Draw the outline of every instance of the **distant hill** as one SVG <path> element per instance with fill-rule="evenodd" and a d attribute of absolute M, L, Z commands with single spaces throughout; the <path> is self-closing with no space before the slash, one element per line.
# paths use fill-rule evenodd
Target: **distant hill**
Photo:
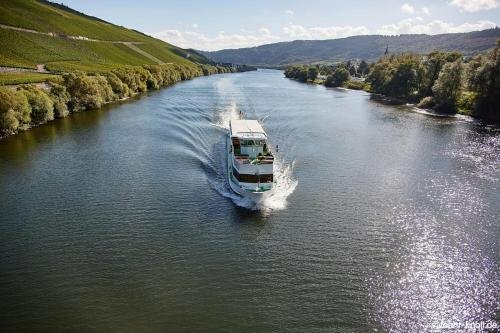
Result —
<path fill-rule="evenodd" d="M 94 71 L 103 71 L 126 65 L 140 65 L 170 63 L 189 65 L 211 62 L 208 59 L 192 50 L 185 50 L 134 30 L 112 24 L 105 21 L 76 11 L 63 5 L 41 0 L 0 0 L 0 66 L 9 67 L 15 67 L 36 68 L 36 64 L 43 64 L 51 71 L 69 71 L 73 70 Z"/>
<path fill-rule="evenodd" d="M 353 59 L 375 60 L 384 54 L 387 45 L 390 53 L 408 52 L 427 53 L 436 50 L 458 51 L 466 55 L 470 55 L 481 52 L 494 47 L 497 39 L 500 39 L 500 28 L 495 28 L 476 32 L 443 34 L 436 35 L 412 34 L 393 36 L 372 35 L 356 36 L 338 39 L 326 40 L 298 40 L 290 42 L 283 42 L 264 45 L 256 47 L 236 49 L 229 49 L 211 52 L 201 52 L 215 61 L 260 66 L 284 66 L 295 63 L 315 63 L 343 61 Z"/>

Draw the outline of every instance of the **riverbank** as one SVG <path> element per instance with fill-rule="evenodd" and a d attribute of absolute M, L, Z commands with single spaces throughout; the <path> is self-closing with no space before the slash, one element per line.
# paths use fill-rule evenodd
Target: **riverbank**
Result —
<path fill-rule="evenodd" d="M 352 80 L 341 86 L 335 87 L 326 87 L 328 88 L 332 88 L 357 91 L 363 91 L 370 94 L 370 99 L 381 103 L 385 105 L 400 106 L 406 106 L 411 107 L 411 111 L 433 117 L 442 118 L 459 118 L 471 121 L 475 119 L 486 121 L 487 123 L 498 124 L 499 122 L 493 119 L 479 117 L 475 117 L 468 112 L 447 113 L 436 110 L 432 108 L 423 107 L 416 103 L 412 103 L 409 101 L 381 94 L 374 93 L 369 89 L 369 85 L 363 87 L 359 87 L 358 80 Z M 301 83 L 321 85 L 325 86 L 325 80 L 319 79 L 312 81 L 304 82 L 297 79 L 290 78 L 290 79 Z"/>
<path fill-rule="evenodd" d="M 180 81 L 189 80 L 196 77 L 224 73 L 230 73 L 254 70 L 254 68 L 230 64 L 204 65 L 163 64 L 163 65 L 129 66 L 102 73 L 72 72 L 49 78 L 42 87 L 38 84 L 27 84 L 16 86 L 0 86 L 0 139 L 7 137 L 54 120 L 58 118 L 63 118 L 72 113 L 97 109 L 104 105 L 124 100 L 141 94 L 145 92 L 170 86 Z"/>
<path fill-rule="evenodd" d="M 329 65 L 298 65 L 287 67 L 285 71 L 285 76 L 298 81 L 325 85 L 327 87 L 340 87 L 357 90 L 364 90 L 394 104 L 406 104 L 411 103 L 422 109 L 430 110 L 437 115 L 447 116 L 460 114 L 495 122 L 500 122 L 499 98 L 498 89 L 500 83 L 498 73 L 500 69 L 500 40 L 496 48 L 488 52 L 469 59 L 464 59 L 460 53 L 435 51 L 425 56 L 414 54 L 404 53 L 384 56 L 376 62 L 369 65 L 365 63 L 363 67 L 359 64 L 351 61 Z"/>

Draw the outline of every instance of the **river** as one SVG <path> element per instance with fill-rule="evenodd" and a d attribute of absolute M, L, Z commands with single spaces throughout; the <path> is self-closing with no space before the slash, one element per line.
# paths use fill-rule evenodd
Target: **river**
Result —
<path fill-rule="evenodd" d="M 500 128 L 466 118 L 440 118 L 422 114 L 408 106 L 390 106 L 371 100 L 367 93 L 299 83 L 284 78 L 282 71 L 260 70 L 256 72 L 216 75 L 194 79 L 102 110 L 76 114 L 0 141 L 0 319 L 4 331 L 211 331 L 268 332 L 273 331 L 322 332 L 438 332 L 442 326 L 498 321 L 500 285 L 499 223 L 500 197 Z M 231 193 L 225 179 L 225 137 L 229 120 L 241 111 L 249 118 L 261 119 L 273 146 L 278 145 L 278 190 L 275 196 L 257 207 Z"/>

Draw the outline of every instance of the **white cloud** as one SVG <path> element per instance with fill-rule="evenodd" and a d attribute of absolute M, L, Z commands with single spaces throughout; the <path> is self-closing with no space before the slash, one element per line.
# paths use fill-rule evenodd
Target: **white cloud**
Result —
<path fill-rule="evenodd" d="M 362 26 L 352 27 L 354 26 L 339 26 L 319 27 L 315 27 L 307 28 L 303 26 L 299 25 L 289 24 L 283 28 L 283 32 L 288 36 L 293 39 L 329 39 L 346 37 L 356 35 L 364 35 L 369 33 L 369 31 L 366 27 Z"/>
<path fill-rule="evenodd" d="M 420 14 L 430 15 L 430 11 L 428 7 L 423 7 L 419 10 L 415 7 L 407 3 L 406 3 L 401 6 L 401 11 L 404 13 L 409 14 L 422 13 Z"/>
<path fill-rule="evenodd" d="M 216 50 L 230 48 L 236 48 L 249 47 L 281 41 L 295 39 L 329 39 L 368 34 L 369 30 L 363 26 L 343 26 L 313 27 L 307 28 L 300 25 L 289 24 L 283 28 L 283 35 L 279 36 L 275 35 L 266 27 L 262 27 L 256 32 L 250 32 L 238 34 L 229 34 L 221 31 L 215 36 L 209 36 L 197 31 L 182 31 L 174 29 L 150 33 L 150 35 L 180 47 L 185 48 L 193 48 L 203 50 Z"/>
<path fill-rule="evenodd" d="M 191 31 L 168 30 L 152 33 L 149 34 L 154 37 L 183 48 L 193 48 L 203 50 L 216 50 L 228 48 L 238 48 L 255 46 L 279 41 L 281 39 L 277 36 L 272 35 L 267 28 L 260 28 L 259 33 L 247 34 L 227 34 L 223 31 L 220 31 L 216 36 L 211 37 L 199 32 Z"/>
<path fill-rule="evenodd" d="M 186 31 L 173 29 L 150 33 L 151 36 L 158 38 L 183 48 L 192 48 L 209 51 L 222 49 L 250 47 L 277 42 L 301 39 L 306 40 L 319 40 L 340 38 L 375 33 L 386 35 L 415 34 L 431 34 L 466 32 L 494 28 L 497 23 L 487 20 L 482 20 L 458 24 L 437 20 L 428 21 L 421 16 L 402 20 L 396 23 L 384 25 L 377 29 L 371 30 L 364 26 L 319 26 L 309 27 L 297 24 L 289 23 L 283 27 L 280 33 L 274 33 L 267 27 L 263 26 L 256 30 L 241 29 L 236 33 L 220 31 L 212 35 L 208 35 L 198 30 L 198 26 L 195 22 L 191 25 L 192 29 Z M 414 14 L 426 11 L 416 10 Z"/>
<path fill-rule="evenodd" d="M 284 27 L 283 30 L 284 33 L 293 38 L 310 38 L 310 35 L 306 28 L 300 25 L 294 25 L 290 24 L 290 25 Z"/>
<path fill-rule="evenodd" d="M 409 14 L 413 14 L 415 12 L 415 8 L 411 5 L 407 3 L 406 2 L 403 6 L 402 4 L 401 10 L 405 13 Z"/>
<path fill-rule="evenodd" d="M 294 11 L 289 9 L 288 9 L 284 11 L 285 13 L 286 14 L 290 16 L 293 16 L 294 15 Z"/>
<path fill-rule="evenodd" d="M 461 8 L 463 10 L 469 12 L 476 12 L 482 10 L 487 10 L 495 8 L 499 6 L 500 4 L 500 0 L 452 0 L 448 3 L 451 5 L 457 6 Z"/>
<path fill-rule="evenodd" d="M 271 33 L 269 29 L 265 27 L 261 27 L 259 30 L 260 33 L 266 35 L 271 35 Z"/>
<path fill-rule="evenodd" d="M 465 23 L 458 25 L 438 20 L 434 20 L 426 23 L 422 23 L 422 18 L 413 19 L 409 18 L 394 24 L 385 25 L 378 29 L 377 33 L 385 35 L 414 34 L 433 34 L 450 33 L 467 32 L 493 28 L 497 25 L 493 22 L 485 20 L 469 23 Z"/>

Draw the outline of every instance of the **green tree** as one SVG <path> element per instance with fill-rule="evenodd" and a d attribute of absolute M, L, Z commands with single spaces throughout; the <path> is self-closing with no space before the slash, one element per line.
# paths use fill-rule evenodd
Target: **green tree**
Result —
<path fill-rule="evenodd" d="M 297 65 L 293 65 L 295 66 L 290 66 L 285 69 L 285 77 L 295 79 L 301 82 L 307 82 L 308 78 L 309 78 L 308 74 L 308 70 L 305 66 Z"/>
<path fill-rule="evenodd" d="M 387 85 L 390 79 L 391 67 L 391 63 L 387 57 L 383 57 L 372 66 L 366 79 L 366 82 L 370 83 L 372 92 L 382 94 L 388 94 Z"/>
<path fill-rule="evenodd" d="M 30 112 L 31 110 L 27 99 L 24 94 L 6 87 L 0 87 L 0 135 L 6 135 L 15 133 L 18 128 L 24 124 L 28 124 L 30 121 Z"/>
<path fill-rule="evenodd" d="M 328 76 L 325 82 L 325 86 L 330 87 L 337 87 L 341 86 L 349 80 L 350 76 L 349 72 L 346 68 L 342 66 L 343 67 L 337 67 L 333 73 L 333 74 Z"/>
<path fill-rule="evenodd" d="M 71 98 L 68 104 L 71 111 L 76 112 L 86 110 L 99 108 L 105 102 L 101 94 L 101 90 L 97 81 L 88 76 L 84 73 L 80 72 L 73 72 L 75 73 L 63 74 L 64 84 Z"/>
<path fill-rule="evenodd" d="M 67 105 L 70 99 L 70 96 L 65 87 L 56 83 L 51 83 L 51 88 L 49 96 L 53 102 L 54 110 L 54 116 L 57 118 L 61 118 L 66 117 L 69 113 L 68 107 Z"/>
<path fill-rule="evenodd" d="M 418 100 L 419 93 L 424 75 L 424 70 L 421 61 L 420 56 L 412 54 L 400 54 L 383 57 L 372 67 L 366 80 L 371 86 L 373 92 L 408 100 Z"/>
<path fill-rule="evenodd" d="M 312 81 L 316 80 L 317 76 L 318 76 L 319 72 L 318 68 L 315 66 L 311 67 L 309 67 L 307 74 L 308 80 Z"/>
<path fill-rule="evenodd" d="M 497 41 L 496 48 L 488 53 L 487 55 L 474 61 L 468 74 L 467 83 L 471 90 L 477 94 L 477 100 L 476 107 L 473 114 L 480 117 L 484 117 L 492 119 L 500 120 L 500 41 Z"/>
<path fill-rule="evenodd" d="M 143 66 L 146 70 L 150 72 L 151 76 L 148 80 L 147 83 L 148 89 L 151 89 L 156 90 L 163 86 L 164 86 L 162 71 L 162 70 L 161 66 L 157 65 L 145 65 L 147 66 Z"/>
<path fill-rule="evenodd" d="M 141 70 L 130 67 L 125 67 L 118 69 L 112 71 L 121 81 L 127 85 L 132 93 L 144 92 L 147 91 L 147 75 L 143 72 L 148 72 L 144 69 Z"/>
<path fill-rule="evenodd" d="M 423 79 L 422 86 L 420 93 L 421 96 L 430 96 L 433 94 L 432 89 L 433 86 L 438 77 L 441 70 L 444 64 L 448 62 L 453 62 L 461 58 L 461 54 L 457 52 L 450 52 L 434 51 L 429 54 L 423 62 L 423 65 L 425 70 L 425 74 Z"/>
<path fill-rule="evenodd" d="M 349 74 L 352 76 L 356 76 L 357 75 L 357 71 L 355 66 L 354 64 L 348 67 Z"/>
<path fill-rule="evenodd" d="M 107 103 L 113 101 L 117 99 L 117 97 L 114 93 L 111 86 L 105 77 L 101 75 L 97 75 L 90 78 L 95 81 L 98 87 L 99 91 L 99 93 L 104 103 Z"/>
<path fill-rule="evenodd" d="M 433 86 L 432 91 L 434 95 L 434 101 L 438 110 L 443 112 L 452 113 L 456 113 L 457 101 L 461 93 L 462 81 L 462 75 L 463 67 L 460 59 L 453 62 L 449 62 L 443 65 L 438 77 Z"/>
<path fill-rule="evenodd" d="M 367 75 L 369 70 L 369 66 L 367 62 L 364 60 L 362 60 L 359 65 L 358 68 L 358 74 L 361 76 L 365 76 Z"/>
<path fill-rule="evenodd" d="M 113 92 L 117 97 L 117 98 L 122 99 L 129 96 L 130 92 L 130 90 L 128 86 L 119 79 L 117 75 L 111 72 L 104 74 L 108 83 L 109 83 Z"/>
<path fill-rule="evenodd" d="M 37 125 L 42 124 L 54 119 L 54 108 L 52 100 L 49 97 L 46 92 L 41 89 L 34 86 L 24 85 L 19 88 L 21 92 L 25 95 L 31 108 L 31 125 Z"/>

